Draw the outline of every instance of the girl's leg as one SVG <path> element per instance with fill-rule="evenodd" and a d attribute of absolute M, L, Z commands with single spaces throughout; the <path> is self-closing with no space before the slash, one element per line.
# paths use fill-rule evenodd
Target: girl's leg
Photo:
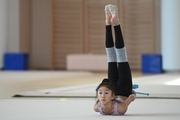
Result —
<path fill-rule="evenodd" d="M 106 51 L 108 62 L 108 78 L 110 81 L 114 86 L 115 87 L 116 87 L 118 78 L 119 78 L 118 75 L 118 70 L 117 65 L 116 54 L 115 52 L 113 39 L 112 32 L 111 22 L 110 19 L 111 21 L 111 16 L 108 6 L 105 6 L 105 11 L 106 19 L 105 23 L 106 21 L 106 42 L 105 40 Z"/>
<path fill-rule="evenodd" d="M 116 95 L 128 96 L 127 97 L 131 94 L 132 94 L 132 79 L 129 63 L 128 64 L 126 49 L 124 43 L 122 32 L 119 24 L 118 13 L 117 7 L 112 5 L 111 8 L 112 19 L 111 20 L 112 24 L 114 22 L 115 41 L 115 45 L 116 49 L 115 48 L 118 65 L 119 75 L 119 80 L 118 78 L 117 84 Z"/>
<path fill-rule="evenodd" d="M 106 51 L 108 62 L 108 78 L 113 85 L 115 89 L 116 88 L 118 77 L 119 79 L 118 72 L 117 63 L 115 50 L 114 47 L 113 39 L 112 34 L 111 25 L 107 25 L 109 26 L 106 26 Z"/>
<path fill-rule="evenodd" d="M 116 45 L 115 43 L 116 47 L 116 52 L 118 65 L 119 71 L 119 78 L 117 84 L 118 88 L 117 90 L 117 94 L 121 95 L 126 96 L 128 97 L 131 93 L 132 95 L 132 79 L 130 67 L 128 62 L 127 57 L 126 49 L 124 45 L 122 34 L 120 27 L 120 25 L 116 26 L 114 26 L 115 31 Z"/>

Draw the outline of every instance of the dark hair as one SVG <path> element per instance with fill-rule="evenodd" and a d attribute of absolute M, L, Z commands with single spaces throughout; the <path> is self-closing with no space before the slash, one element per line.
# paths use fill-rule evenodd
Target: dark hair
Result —
<path fill-rule="evenodd" d="M 97 98 L 97 93 L 100 87 L 104 86 L 111 90 L 114 95 L 115 93 L 115 91 L 112 83 L 110 83 L 110 80 L 106 78 L 105 77 L 101 83 L 100 83 L 96 89 L 96 96 Z"/>
<path fill-rule="evenodd" d="M 110 80 L 106 78 L 104 78 L 101 83 L 100 83 L 96 89 L 96 98 L 97 100 L 98 92 L 99 88 L 103 86 L 104 86 L 111 90 L 113 94 L 115 94 L 115 90 L 112 83 L 110 83 Z M 98 99 L 96 102 L 96 105 L 99 101 Z"/>

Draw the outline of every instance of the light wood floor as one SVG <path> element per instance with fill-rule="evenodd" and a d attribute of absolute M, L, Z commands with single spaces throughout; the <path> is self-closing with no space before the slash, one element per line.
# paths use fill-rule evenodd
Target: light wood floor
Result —
<path fill-rule="evenodd" d="M 107 77 L 107 76 L 106 72 L 100 72 L 72 71 L 1 71 L 0 74 L 0 99 L 11 99 L 13 95 L 17 94 L 17 93 L 35 90 L 38 90 L 52 88 L 70 86 L 81 85 L 99 83 L 103 78 Z M 133 79 L 134 77 L 138 77 L 141 76 L 144 75 L 139 72 L 132 72 Z"/>

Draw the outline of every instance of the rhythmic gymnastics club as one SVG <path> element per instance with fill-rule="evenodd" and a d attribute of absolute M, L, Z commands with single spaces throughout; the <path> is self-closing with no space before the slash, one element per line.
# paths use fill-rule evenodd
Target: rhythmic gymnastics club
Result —
<path fill-rule="evenodd" d="M 145 95 L 149 96 L 149 93 L 137 92 L 135 90 L 135 94 L 138 94 Z M 132 88 L 135 89 L 139 88 L 139 85 L 138 84 L 134 84 L 133 83 Z"/>
<path fill-rule="evenodd" d="M 149 93 L 137 92 L 134 93 L 136 94 L 140 94 L 149 96 Z"/>

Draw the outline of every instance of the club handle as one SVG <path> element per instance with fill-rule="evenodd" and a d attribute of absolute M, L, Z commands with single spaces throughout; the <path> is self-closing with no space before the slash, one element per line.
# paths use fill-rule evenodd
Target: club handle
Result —
<path fill-rule="evenodd" d="M 137 94 L 145 95 L 149 96 L 149 93 L 137 92 L 134 93 Z"/>

